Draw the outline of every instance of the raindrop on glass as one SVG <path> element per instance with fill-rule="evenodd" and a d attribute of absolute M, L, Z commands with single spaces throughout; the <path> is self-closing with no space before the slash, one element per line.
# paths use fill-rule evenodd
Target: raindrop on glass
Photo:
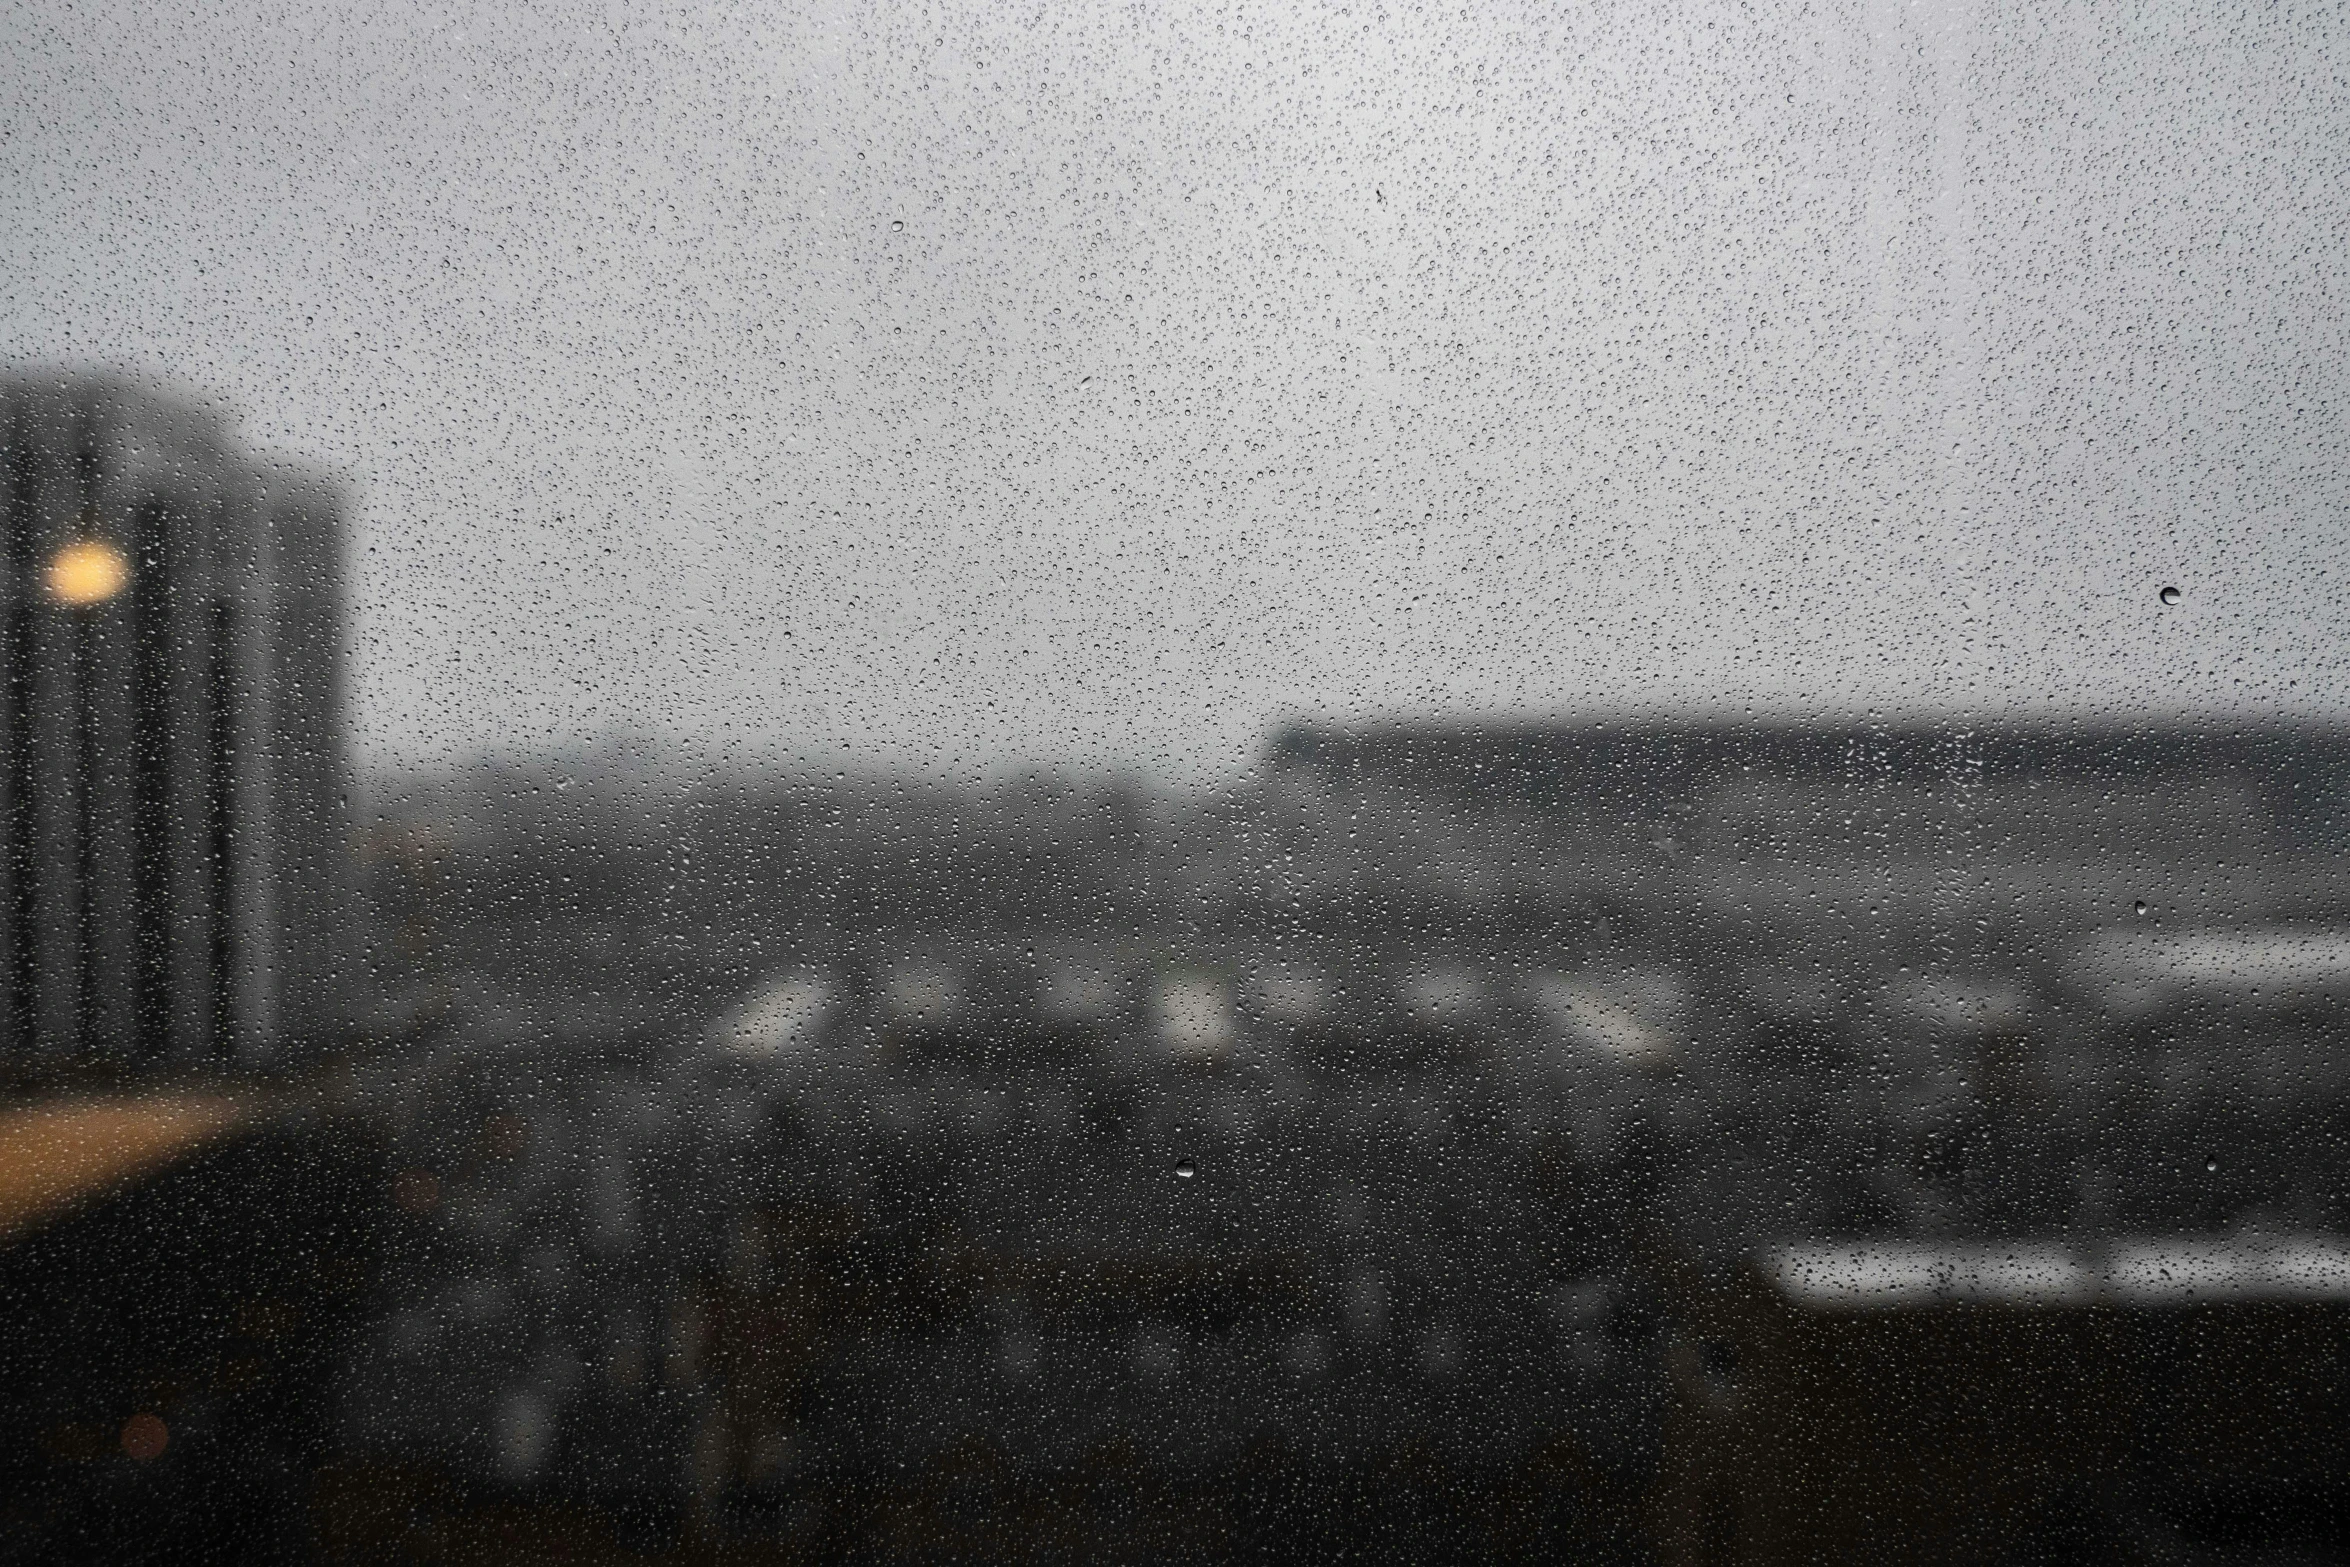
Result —
<path fill-rule="evenodd" d="M 904 224 L 902 220 L 893 220 L 891 227 L 892 232 L 902 232 L 904 228 Z"/>
<path fill-rule="evenodd" d="M 2181 590 L 2174 586 L 2166 586 L 2161 589 L 2158 596 L 2163 605 L 2169 606 L 2178 604 L 2182 597 Z"/>
<path fill-rule="evenodd" d="M 1180 1178 L 1190 1179 L 1195 1173 L 1195 1167 L 1191 1160 L 1185 1159 L 1179 1161 L 1174 1168 L 1174 1173 Z"/>
<path fill-rule="evenodd" d="M 2134 912 L 2141 917 L 2147 914 L 2148 910 L 2148 905 L 2142 900 L 2138 900 L 2134 906 Z"/>

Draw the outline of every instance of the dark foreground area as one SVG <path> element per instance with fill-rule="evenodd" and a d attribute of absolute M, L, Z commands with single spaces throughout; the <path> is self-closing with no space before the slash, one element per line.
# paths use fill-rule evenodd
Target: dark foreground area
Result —
<path fill-rule="evenodd" d="M 449 1275 L 403 1143 L 381 1120 L 344 1114 L 247 1132 L 0 1251 L 0 1299 L 7 1311 L 5 1560 L 134 1562 L 1740 1561 L 2327 1562 L 2345 1559 L 2344 1431 L 2350 1431 L 2350 1306 L 2322 1298 L 2235 1298 L 2214 1267 L 2161 1303 L 2028 1297 L 2008 1256 L 1948 1265 L 1913 1310 L 1837 1311 L 1832 1258 L 1718 1274 L 1645 1264 L 1594 1317 L 1582 1375 L 1544 1374 L 1536 1344 L 1502 1353 L 1492 1324 L 1456 1308 L 1452 1365 L 1439 1365 L 1401 1289 L 1377 1328 L 1347 1321 L 1348 1285 L 1318 1315 L 1313 1284 L 1272 1283 L 1211 1246 L 1181 1270 L 1031 1268 L 1016 1280 L 967 1233 L 947 1252 L 855 1233 L 837 1211 L 769 1220 L 760 1240 L 675 1262 L 675 1298 L 695 1303 L 647 1344 L 648 1359 L 562 1352 L 561 1299 L 518 1300 L 476 1325 L 522 1319 L 530 1353 L 501 1355 L 459 1333 L 387 1374 L 385 1344 L 418 1334 L 408 1303 Z M 1846 1266 L 1897 1272 L 1901 1257 L 1845 1251 Z M 1301 1349 L 1301 1323 L 1327 1325 L 1317 1363 Z M 628 1299 L 609 1273 L 586 1299 Z"/>

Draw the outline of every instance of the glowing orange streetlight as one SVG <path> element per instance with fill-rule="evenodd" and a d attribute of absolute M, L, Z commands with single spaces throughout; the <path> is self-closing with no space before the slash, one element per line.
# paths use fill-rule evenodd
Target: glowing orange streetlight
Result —
<path fill-rule="evenodd" d="M 66 544 L 51 558 L 46 575 L 46 588 L 53 599 L 66 606 L 80 608 L 101 604 L 117 595 L 127 583 L 130 563 L 121 551 L 101 540 L 86 538 Z"/>

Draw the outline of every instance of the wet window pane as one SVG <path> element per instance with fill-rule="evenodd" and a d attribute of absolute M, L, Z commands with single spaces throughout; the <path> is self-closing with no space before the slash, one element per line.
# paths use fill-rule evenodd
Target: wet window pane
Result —
<path fill-rule="evenodd" d="M 2344 210 L 2348 29 L 2330 12 L 1928 5 L 1182 8 L 137 8 L 33 0 L 0 22 L 0 1335 L 0 1531 L 28 1561 L 2332 1561 L 2350 1551 L 2350 1016 Z"/>

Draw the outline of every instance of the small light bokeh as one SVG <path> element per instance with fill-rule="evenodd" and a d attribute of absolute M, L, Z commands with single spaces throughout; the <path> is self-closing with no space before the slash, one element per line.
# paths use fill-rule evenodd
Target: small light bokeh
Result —
<path fill-rule="evenodd" d="M 124 1453 L 136 1462 L 149 1462 L 161 1456 L 170 1442 L 167 1424 L 155 1413 L 143 1412 L 130 1417 L 122 1431 L 120 1441 Z"/>

